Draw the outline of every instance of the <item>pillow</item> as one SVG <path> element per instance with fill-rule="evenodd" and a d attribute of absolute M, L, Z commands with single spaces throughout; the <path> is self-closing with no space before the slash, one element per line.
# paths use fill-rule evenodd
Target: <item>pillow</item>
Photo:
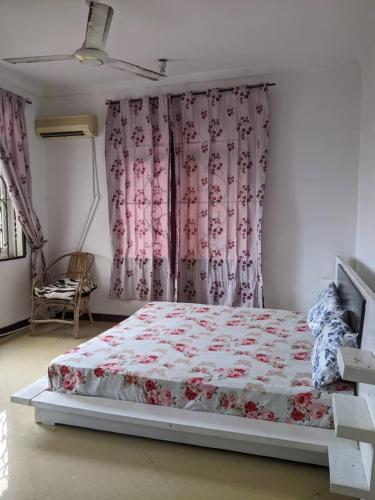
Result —
<path fill-rule="evenodd" d="M 312 334 L 315 336 L 319 335 L 326 323 L 333 317 L 344 317 L 344 312 L 336 285 L 332 282 L 320 293 L 315 302 L 309 311 L 307 317 L 307 322 Z"/>
<path fill-rule="evenodd" d="M 357 338 L 358 334 L 353 333 L 350 327 L 339 317 L 333 317 L 327 322 L 319 336 L 316 339 L 312 351 L 311 359 L 312 363 L 312 376 L 313 386 L 317 388 L 331 383 L 339 379 L 340 375 L 337 360 L 338 347 L 357 347 Z"/>

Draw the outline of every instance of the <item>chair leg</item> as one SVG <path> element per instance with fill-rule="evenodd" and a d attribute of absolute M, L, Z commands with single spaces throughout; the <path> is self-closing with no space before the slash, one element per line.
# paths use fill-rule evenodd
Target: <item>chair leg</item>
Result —
<path fill-rule="evenodd" d="M 30 325 L 29 332 L 29 336 L 33 336 L 35 332 L 35 324 L 31 318 L 30 320 Z"/>
<path fill-rule="evenodd" d="M 76 305 L 74 309 L 74 338 L 77 339 L 78 335 L 79 325 L 80 313 L 80 309 L 79 305 Z"/>
<path fill-rule="evenodd" d="M 30 325 L 29 332 L 29 336 L 33 336 L 33 335 L 35 332 L 35 325 L 34 321 L 36 318 L 36 306 L 35 306 L 33 301 L 32 300 L 31 310 Z"/>
<path fill-rule="evenodd" d="M 87 313 L 89 317 L 90 323 L 92 323 L 94 322 L 92 314 L 89 308 L 89 297 L 85 298 L 85 305 L 86 313 Z"/>

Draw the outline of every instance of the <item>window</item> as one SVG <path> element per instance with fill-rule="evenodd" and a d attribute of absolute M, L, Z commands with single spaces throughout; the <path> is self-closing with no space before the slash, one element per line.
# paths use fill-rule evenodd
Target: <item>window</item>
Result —
<path fill-rule="evenodd" d="M 3 178 L 0 175 L 0 260 L 7 260 L 25 257 L 26 251 L 25 238 L 20 224 L 18 221 Z"/>

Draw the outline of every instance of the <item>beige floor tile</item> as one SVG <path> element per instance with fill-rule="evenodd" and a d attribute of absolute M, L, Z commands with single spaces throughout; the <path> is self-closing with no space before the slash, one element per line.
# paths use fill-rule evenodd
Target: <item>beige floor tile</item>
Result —
<path fill-rule="evenodd" d="M 8 387 L 6 383 L 6 380 L 4 370 L 0 361 L 0 400 L 7 398 L 9 393 Z"/>
<path fill-rule="evenodd" d="M 165 478 L 167 482 L 176 493 L 176 499 L 181 500 L 192 498 L 199 500 L 208 500 L 212 499 L 229 500 L 234 499 L 275 500 L 330 499 L 336 497 L 329 492 L 329 481 L 328 470 L 324 468 L 291 463 L 285 461 L 193 447 L 185 447 L 185 453 L 155 463 Z"/>
<path fill-rule="evenodd" d="M 32 484 L 31 477 L 29 473 L 27 461 L 24 454 L 24 447 L 16 440 L 8 440 L 8 431 L 9 421 L 8 414 L 3 406 L 0 410 L 0 496 L 1 500 L 32 500 L 36 499 Z"/>
<path fill-rule="evenodd" d="M 35 423 L 34 414 L 34 409 L 29 406 L 15 404 L 10 402 L 10 400 L 0 401 L 0 413 L 6 420 L 6 427 L 0 428 L 0 439 L 6 431 L 8 441 L 12 442 L 16 440 L 44 432 L 45 432 L 46 427 Z M 57 428 L 51 426 L 52 431 L 55 431 Z"/>
<path fill-rule="evenodd" d="M 45 433 L 24 440 L 24 451 L 27 457 L 34 488 L 38 499 L 51 499 L 56 500 L 65 499 L 90 499 L 107 500 L 127 498 L 136 500 L 151 499 L 159 500 L 172 498 L 170 491 L 163 477 L 137 444 L 137 440 L 132 438 L 93 431 L 58 426 L 56 432 L 47 429 Z"/>
<path fill-rule="evenodd" d="M 172 459 L 177 456 L 182 455 L 186 452 L 186 445 L 175 443 L 150 439 L 143 438 L 139 438 L 139 444 L 143 450 L 152 461 L 154 463 L 157 465 L 162 463 L 167 460 Z"/>
<path fill-rule="evenodd" d="M 9 403 L 10 394 L 46 373 L 46 368 L 50 360 L 70 348 L 111 327 L 111 323 L 95 323 L 81 322 L 80 339 L 74 340 L 70 326 L 52 325 L 39 327 L 33 338 L 23 334 L 0 340 L 0 444 L 0 500 L 186 500 L 190 499 L 203 500 L 291 500 L 344 498 L 329 494 L 328 469 L 277 460 L 131 437 L 62 426 L 49 427 L 36 424 L 32 408 Z"/>

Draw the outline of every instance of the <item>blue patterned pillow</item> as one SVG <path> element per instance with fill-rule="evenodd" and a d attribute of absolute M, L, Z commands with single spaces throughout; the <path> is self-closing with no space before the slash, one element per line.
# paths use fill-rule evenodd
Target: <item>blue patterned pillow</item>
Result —
<path fill-rule="evenodd" d="M 333 317 L 344 317 L 344 309 L 343 309 L 336 285 L 332 282 L 318 296 L 314 304 L 309 311 L 307 317 L 307 322 L 312 333 L 315 336 L 319 335 L 326 323 Z"/>
<path fill-rule="evenodd" d="M 312 351 L 311 359 L 312 363 L 312 379 L 314 387 L 320 387 L 331 383 L 339 379 L 340 375 L 337 360 L 337 356 L 338 348 L 342 346 L 349 347 L 357 347 L 357 338 L 358 334 L 352 332 L 351 328 L 339 317 L 333 317 L 327 322 L 322 331 L 316 339 Z"/>

